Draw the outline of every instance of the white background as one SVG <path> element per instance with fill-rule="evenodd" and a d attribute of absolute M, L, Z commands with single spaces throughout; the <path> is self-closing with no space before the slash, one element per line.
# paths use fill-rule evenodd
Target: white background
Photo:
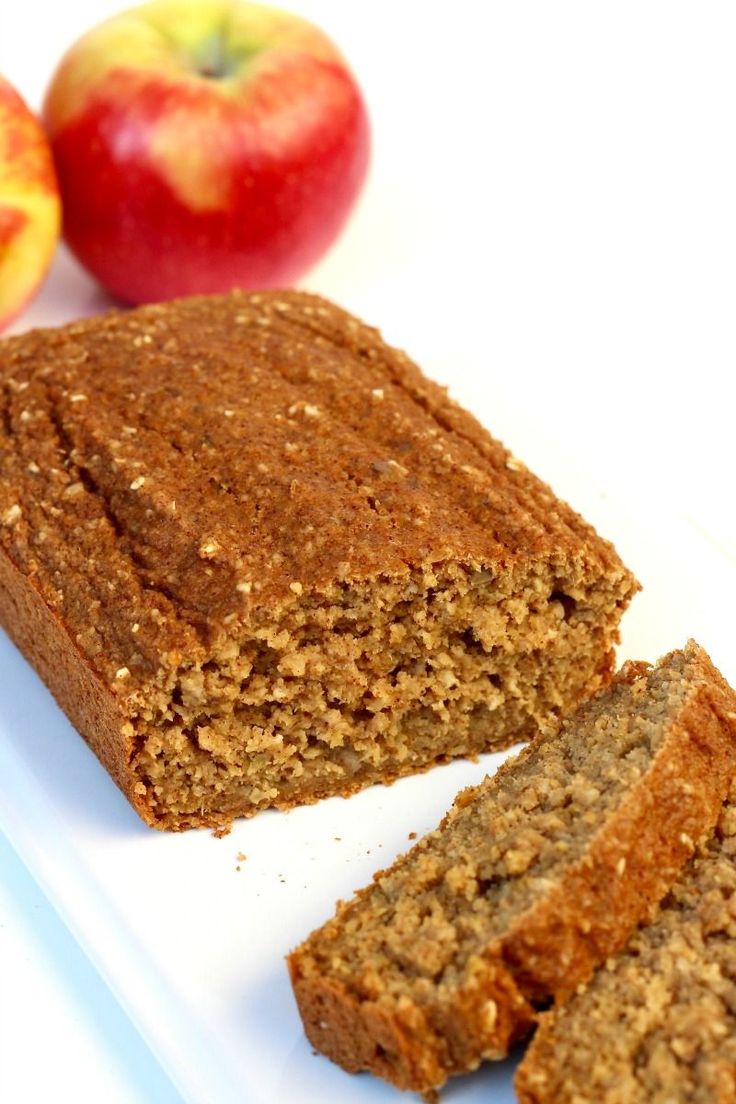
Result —
<path fill-rule="evenodd" d="M 374 126 L 374 160 L 366 191 L 347 230 L 328 258 L 303 281 L 379 325 L 472 409 L 492 403 L 491 428 L 564 493 L 564 467 L 582 469 L 641 508 L 654 499 L 692 520 L 711 543 L 736 560 L 732 378 L 736 358 L 736 4 L 701 1 L 546 2 L 295 0 L 291 7 L 321 23 L 343 47 L 364 88 Z M 0 842 L 0 1099 L 10 1104 L 173 1104 L 181 1100 L 7 844 Z M 1 2 L 0 69 L 36 107 L 64 46 L 118 4 L 100 0 Z M 69 258 L 60 253 L 46 288 L 19 326 L 55 322 L 101 307 L 106 301 Z M 552 473 L 545 461 L 553 452 L 566 458 Z"/>

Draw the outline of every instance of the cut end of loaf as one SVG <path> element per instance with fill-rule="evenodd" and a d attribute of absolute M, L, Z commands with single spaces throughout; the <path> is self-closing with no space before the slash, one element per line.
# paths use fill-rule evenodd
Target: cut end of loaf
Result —
<path fill-rule="evenodd" d="M 582 699 L 597 691 L 610 678 L 618 620 L 632 588 L 629 576 L 593 580 L 583 565 L 570 559 L 565 563 L 521 564 L 504 573 L 465 564 L 428 565 L 399 578 L 339 584 L 317 595 L 297 594 L 277 611 L 271 608 L 218 637 L 208 652 L 166 674 L 166 683 L 131 699 L 135 710 L 129 723 L 136 790 L 146 819 L 157 826 L 177 829 L 199 824 L 222 823 L 272 805 L 287 807 L 335 794 L 348 794 L 370 783 L 391 780 L 455 757 L 505 748 L 569 712 Z"/>

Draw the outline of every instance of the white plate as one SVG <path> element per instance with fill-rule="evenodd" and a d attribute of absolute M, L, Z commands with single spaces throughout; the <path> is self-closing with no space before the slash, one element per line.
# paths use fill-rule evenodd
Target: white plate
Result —
<path fill-rule="evenodd" d="M 285 953 L 332 912 L 336 898 L 347 896 L 408 846 L 409 832 L 422 833 L 434 826 L 460 787 L 478 780 L 504 756 L 490 756 L 477 763 L 459 762 L 395 784 L 287 813 L 267 813 L 237 824 L 230 835 L 219 840 L 206 830 L 165 836 L 143 826 L 17 650 L 0 634 L 0 824 L 154 1050 L 187 1101 L 198 1104 L 273 1104 L 274 1100 L 321 1104 L 346 1100 L 377 1104 L 399 1099 L 398 1092 L 369 1076 L 350 1077 L 311 1051 L 302 1033 L 283 962 Z M 644 519 L 582 484 L 560 456 L 549 455 L 545 470 L 584 513 L 614 542 L 646 587 L 627 616 L 620 655 L 653 658 L 695 635 L 732 680 L 736 675 L 730 636 L 736 610 L 733 566 L 685 523 L 650 513 Z M 513 1101 L 511 1061 L 452 1082 L 443 1095 L 445 1102 Z"/>
<path fill-rule="evenodd" d="M 348 229 L 308 283 L 383 328 L 436 378 L 452 382 L 454 394 L 614 541 L 647 587 L 626 616 L 621 656 L 653 657 L 694 635 L 734 679 L 735 568 L 682 523 L 647 511 L 647 499 L 674 493 L 725 542 L 736 535 L 732 508 L 733 406 L 728 391 L 736 349 L 733 326 L 736 154 L 726 141 L 736 88 L 732 54 L 736 7 L 690 3 L 662 5 L 431 3 L 344 3 L 339 0 L 295 0 L 292 6 L 330 31 L 351 59 L 368 95 L 376 142 L 369 185 Z M 0 633 L 0 824 L 118 996 L 187 1099 L 195 1104 L 396 1101 L 399 1094 L 368 1077 L 350 1078 L 308 1050 L 291 998 L 282 955 L 345 896 L 407 845 L 407 833 L 432 827 L 462 784 L 480 778 L 489 763 L 459 764 L 351 798 L 240 824 L 222 841 L 202 832 L 165 838 L 143 827 L 22 659 Z M 0 67 L 36 105 L 63 47 L 121 0 L 27 0 L 1 10 Z M 61 251 L 51 280 L 21 325 L 57 323 L 103 307 L 103 297 Z M 457 1082 L 443 1094 L 446 1101 L 511 1100 L 510 1071 L 504 1065 Z M 616 466 L 598 485 L 628 484 L 624 509 L 581 482 L 583 464 Z M 237 852 L 249 856 L 237 873 Z"/>

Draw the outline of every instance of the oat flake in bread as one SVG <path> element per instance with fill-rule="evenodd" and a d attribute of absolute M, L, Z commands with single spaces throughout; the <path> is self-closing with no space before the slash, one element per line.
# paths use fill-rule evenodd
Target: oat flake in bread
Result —
<path fill-rule="evenodd" d="M 481 785 L 462 792 L 440 826 L 348 902 L 290 956 L 289 965 L 297 1002 L 311 1044 L 350 1071 L 368 1069 L 402 1088 L 426 1091 L 440 1087 L 448 1077 L 505 1055 L 511 1043 L 530 1029 L 540 1007 L 575 990 L 602 961 L 622 946 L 634 928 L 666 893 L 700 838 L 715 826 L 736 760 L 736 697 L 700 647 L 692 643 L 653 666 L 626 663 L 611 685 L 569 717 L 556 733 L 542 735 Z"/>
<path fill-rule="evenodd" d="M 378 333 L 326 301 L 304 293 L 277 292 L 184 300 L 101 317 L 8 339 L 0 345 L 0 619 L 146 822 L 160 828 L 226 827 L 233 818 L 270 806 L 287 807 L 426 768 L 435 762 L 509 745 L 590 695 L 609 679 L 619 620 L 637 585 L 612 548 Z"/>

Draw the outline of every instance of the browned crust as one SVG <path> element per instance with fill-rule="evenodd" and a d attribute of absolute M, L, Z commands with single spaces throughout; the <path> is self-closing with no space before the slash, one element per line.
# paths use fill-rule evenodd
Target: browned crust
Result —
<path fill-rule="evenodd" d="M 669 738 L 644 779 L 634 787 L 617 812 L 591 842 L 582 859 L 571 867 L 546 898 L 523 913 L 505 938 L 490 945 L 474 965 L 470 987 L 464 986 L 440 1019 L 423 1011 L 407 997 L 399 1012 L 381 1006 L 380 1033 L 376 1033 L 376 1002 L 367 1002 L 330 978 L 303 975 L 298 947 L 287 960 L 306 1034 L 314 1046 L 351 1072 L 367 1069 L 405 1089 L 427 1091 L 441 1086 L 450 1076 L 476 1067 L 482 1059 L 505 1056 L 511 1042 L 528 1032 L 536 1017 L 534 1009 L 553 997 L 562 998 L 588 977 L 605 958 L 622 947 L 637 923 L 647 917 L 671 886 L 698 841 L 714 827 L 734 771 L 734 742 L 736 738 L 736 695 L 702 650 L 697 648 L 701 681 L 677 718 L 670 723 Z M 647 665 L 629 662 L 616 678 L 634 680 L 647 669 Z M 488 1022 L 487 1001 L 495 1001 L 495 1022 Z"/>
<path fill-rule="evenodd" d="M 0 546 L 0 623 L 49 688 L 60 707 L 84 738 L 141 817 L 149 824 L 155 823 L 150 810 L 135 789 L 135 777 L 129 765 L 133 750 L 131 737 L 125 735 L 125 718 L 115 697 L 80 653 L 61 620 L 54 615 L 29 578 L 20 572 Z"/>
<path fill-rule="evenodd" d="M 703 680 L 671 726 L 667 744 L 643 779 L 631 791 L 615 815 L 595 837 L 581 859 L 547 897 L 521 916 L 504 941 L 503 955 L 524 994 L 533 1001 L 552 996 L 561 1000 L 588 978 L 598 964 L 623 945 L 635 925 L 645 917 L 669 889 L 700 838 L 714 827 L 733 775 L 736 728 L 736 695 L 703 653 L 698 662 Z M 636 677 L 636 665 L 627 665 L 623 672 Z"/>
<path fill-rule="evenodd" d="M 536 1020 L 536 1012 L 519 991 L 512 976 L 497 956 L 489 955 L 470 984 L 457 991 L 452 1006 L 427 1012 L 408 999 L 391 1008 L 376 1001 L 362 1000 L 336 979 L 301 975 L 298 949 L 287 960 L 295 996 L 309 1042 L 317 1049 L 351 1073 L 367 1070 L 406 1090 L 424 1091 L 442 1085 L 450 1074 L 476 1068 L 484 1057 L 497 1057 L 507 1052 L 511 1044 L 528 1030 Z"/>

